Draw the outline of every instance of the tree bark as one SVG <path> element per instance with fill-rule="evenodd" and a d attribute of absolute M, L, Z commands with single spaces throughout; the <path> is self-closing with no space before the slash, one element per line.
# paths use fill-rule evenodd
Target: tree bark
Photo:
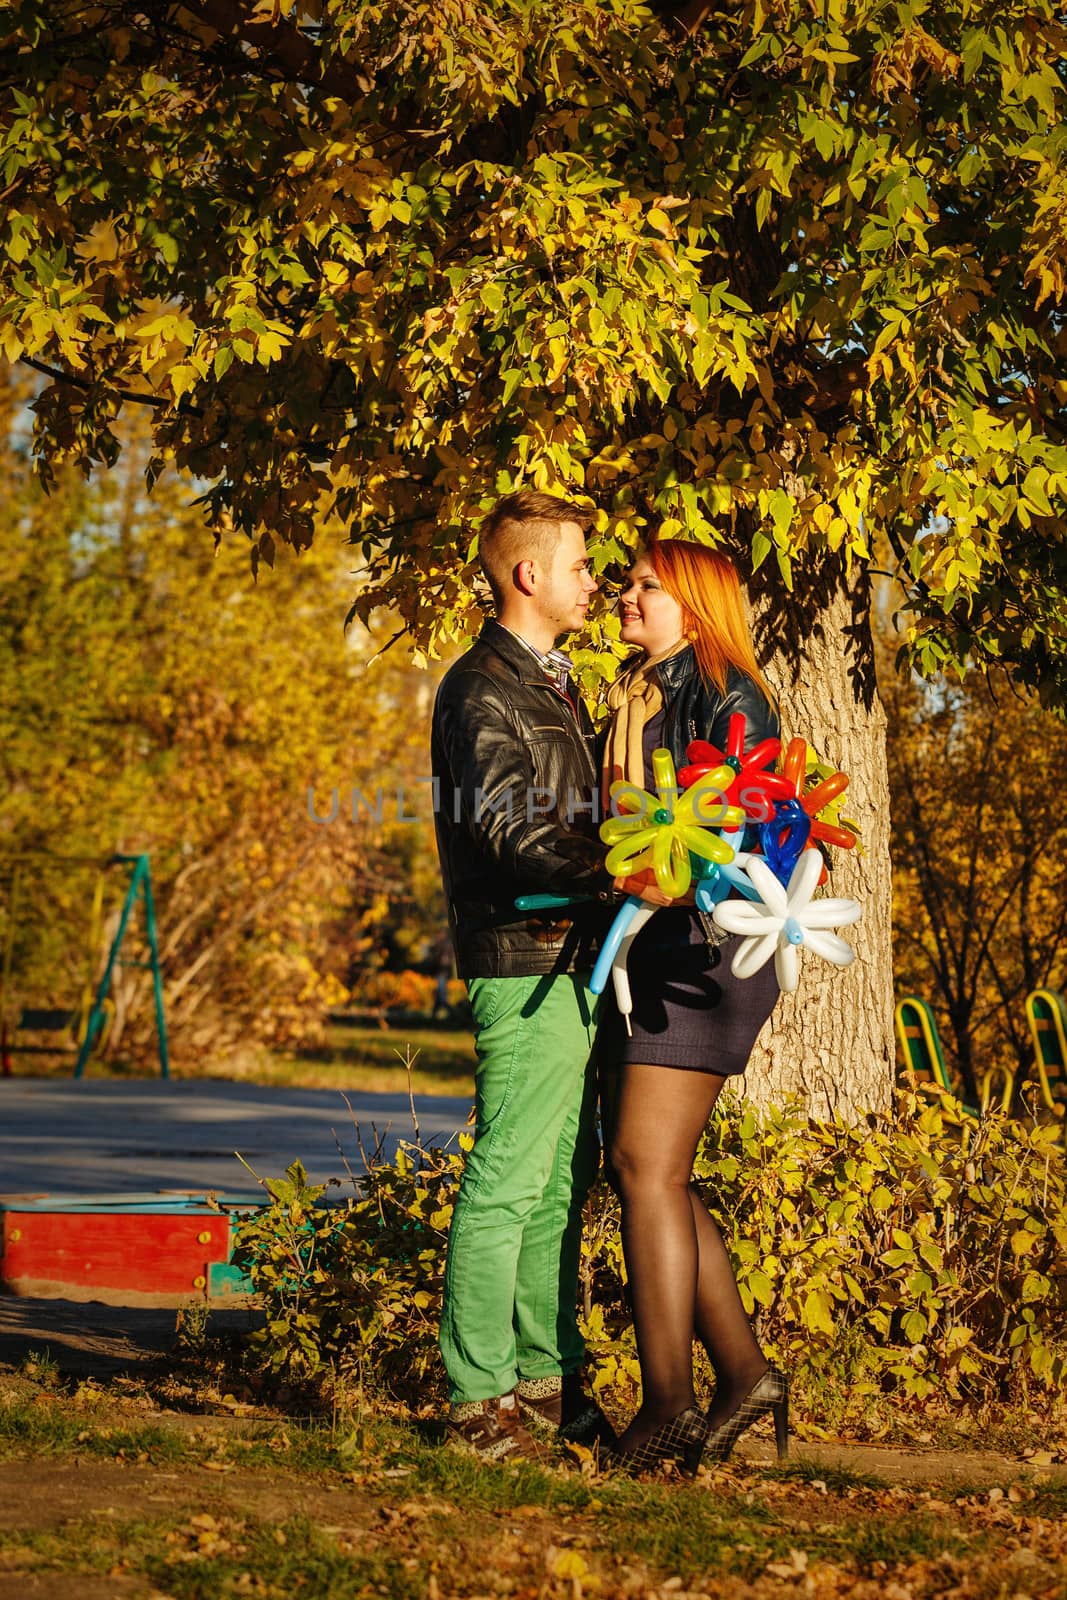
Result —
<path fill-rule="evenodd" d="M 886 717 L 877 692 L 868 577 L 858 564 L 848 576 L 841 562 L 828 558 L 822 566 L 804 564 L 791 595 L 776 576 L 757 574 L 751 585 L 757 653 L 780 703 L 783 740 L 803 736 L 822 759 L 850 776 L 844 813 L 860 827 L 860 843 L 854 850 L 831 849 L 831 876 L 824 893 L 858 899 L 864 911 L 860 923 L 840 931 L 857 952 L 853 965 L 842 970 L 802 950 L 800 983 L 795 994 L 781 996 L 756 1045 L 742 1088 L 756 1104 L 777 1103 L 798 1094 L 816 1118 L 835 1112 L 850 1122 L 890 1104 L 895 1067 Z"/>

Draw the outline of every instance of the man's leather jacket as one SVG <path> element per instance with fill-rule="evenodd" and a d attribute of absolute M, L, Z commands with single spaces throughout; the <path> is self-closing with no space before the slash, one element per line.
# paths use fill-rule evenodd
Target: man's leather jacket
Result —
<path fill-rule="evenodd" d="M 616 898 L 597 836 L 599 779 L 591 723 L 582 703 L 573 706 L 549 681 L 535 657 L 509 630 L 490 620 L 473 646 L 444 676 L 434 706 L 431 747 L 437 839 L 459 974 L 464 978 L 539 975 L 591 970 Z M 514 901 L 519 894 L 546 893 L 593 895 L 591 903 L 534 914 L 516 911 Z"/>

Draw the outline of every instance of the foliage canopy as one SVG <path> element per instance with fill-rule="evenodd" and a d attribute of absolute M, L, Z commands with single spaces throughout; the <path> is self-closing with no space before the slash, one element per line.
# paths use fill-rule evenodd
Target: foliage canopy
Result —
<path fill-rule="evenodd" d="M 586 493 L 597 506 L 597 565 L 619 559 L 644 525 L 739 541 L 756 565 L 772 555 L 789 584 L 820 551 L 863 562 L 884 538 L 909 592 L 912 658 L 927 672 L 974 658 L 1002 662 L 1054 702 L 1067 692 L 1065 627 L 1067 180 L 1066 29 L 1055 1 L 694 0 L 683 16 L 660 15 L 634 0 L 424 0 L 388 7 L 357 0 L 204 0 L 143 6 L 24 0 L 6 8 L 2 32 L 0 339 L 9 358 L 30 358 L 55 377 L 39 398 L 37 446 L 46 478 L 62 455 L 87 465 L 116 456 L 115 415 L 127 394 L 149 401 L 158 462 L 172 458 L 210 484 L 203 503 L 213 528 L 240 528 L 269 563 L 278 537 L 303 547 L 327 506 L 363 548 L 372 580 L 357 606 L 388 601 L 423 643 L 456 636 L 470 623 L 470 519 L 496 495 L 521 481 Z"/>
<path fill-rule="evenodd" d="M 299 561 L 282 551 L 272 583 L 255 594 L 238 544 L 213 556 L 180 486 L 166 477 L 147 498 L 140 482 L 147 444 L 124 427 L 121 469 L 86 486 L 67 470 L 46 500 L 19 449 L 19 391 L 0 371 L 0 514 L 7 534 L 0 582 L 0 940 L 13 939 L 0 1003 L 10 1029 L 23 1007 L 63 1007 L 98 980 L 126 884 L 109 875 L 100 920 L 91 917 L 96 870 L 112 850 L 151 852 L 169 1023 L 179 1064 L 271 1043 L 303 1044 L 317 1035 L 326 1008 L 343 1002 L 389 938 L 412 958 L 443 923 L 423 758 L 410 732 L 424 724 L 433 687 L 428 676 L 392 655 L 369 666 L 341 637 L 349 560 L 325 537 Z M 108 1049 L 128 1054 L 153 1047 L 151 986 L 144 971 L 122 965 L 111 988 L 116 1011 Z M 22 855 L 21 892 L 13 905 L 12 863 Z"/>

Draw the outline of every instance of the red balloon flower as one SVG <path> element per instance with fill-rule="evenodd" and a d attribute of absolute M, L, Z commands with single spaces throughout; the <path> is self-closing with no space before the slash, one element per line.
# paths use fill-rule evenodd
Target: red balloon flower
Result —
<path fill-rule="evenodd" d="M 737 774 L 726 792 L 727 803 L 741 806 L 749 817 L 758 821 L 767 821 L 774 815 L 774 801 L 795 796 L 795 790 L 785 778 L 764 769 L 777 758 L 781 748 L 780 739 L 764 739 L 745 754 L 746 719 L 743 713 L 734 713 L 729 720 L 726 751 L 721 751 L 705 740 L 693 740 L 687 747 L 688 765 L 680 769 L 677 776 L 680 784 L 687 789 L 707 773 L 726 764 Z"/>

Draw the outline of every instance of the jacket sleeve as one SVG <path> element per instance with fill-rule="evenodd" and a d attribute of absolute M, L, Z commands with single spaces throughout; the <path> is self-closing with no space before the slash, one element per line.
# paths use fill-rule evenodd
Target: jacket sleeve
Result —
<path fill-rule="evenodd" d="M 533 768 L 526 742 L 503 695 L 490 677 L 474 672 L 456 675 L 441 691 L 437 708 L 439 736 L 449 774 L 441 776 L 451 790 L 440 795 L 439 805 L 454 811 L 488 865 L 533 892 L 605 894 L 612 892 L 613 882 L 604 867 L 604 848 L 594 836 L 577 825 L 582 813 L 574 806 L 574 817 L 567 817 L 568 795 L 552 797 L 535 787 Z"/>

